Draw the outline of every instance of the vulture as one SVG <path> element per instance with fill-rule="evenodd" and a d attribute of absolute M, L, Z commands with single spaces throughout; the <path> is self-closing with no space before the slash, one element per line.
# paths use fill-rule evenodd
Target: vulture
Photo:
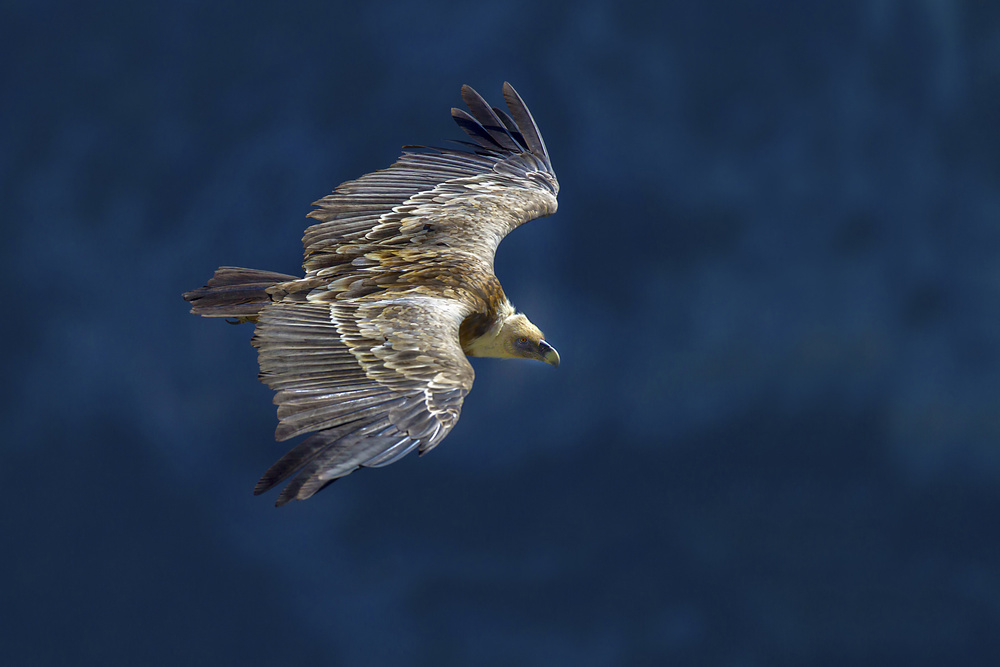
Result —
<path fill-rule="evenodd" d="M 454 428 L 475 374 L 466 356 L 536 359 L 558 367 L 560 357 L 539 329 L 510 303 L 494 273 L 494 254 L 502 238 L 523 223 L 556 212 L 558 185 L 543 138 L 525 103 L 508 82 L 502 88 L 509 113 L 490 105 L 468 85 L 460 92 L 469 111 L 452 108 L 452 117 L 473 141 L 457 141 L 454 148 L 408 147 L 392 166 L 344 183 L 315 203 L 308 217 L 316 221 L 303 234 L 305 277 L 228 266 L 220 267 L 205 286 L 183 294 L 194 314 L 256 324 L 251 344 L 258 349 L 259 379 L 274 391 L 279 421 L 275 436 L 280 441 L 311 434 L 267 470 L 253 489 L 256 496 L 291 478 L 278 497 L 276 505 L 307 499 L 329 484 L 359 468 L 386 466 L 415 450 L 422 455 L 436 446 Z"/>

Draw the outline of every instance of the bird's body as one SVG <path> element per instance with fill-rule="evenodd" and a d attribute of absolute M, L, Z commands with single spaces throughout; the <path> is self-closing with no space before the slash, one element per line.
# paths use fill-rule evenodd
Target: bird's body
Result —
<path fill-rule="evenodd" d="M 514 89 L 505 83 L 504 94 L 513 117 L 491 107 L 467 85 L 462 91 L 472 115 L 453 108 L 452 116 L 477 143 L 458 149 L 410 149 L 393 166 L 345 183 L 319 202 L 309 216 L 318 221 L 305 231 L 305 278 L 232 267 L 221 267 L 205 287 L 184 294 L 196 314 L 256 322 L 253 345 L 258 348 L 261 380 L 276 391 L 279 421 L 277 440 L 313 433 L 267 471 L 254 490 L 259 494 L 295 474 L 279 497 L 278 504 L 309 497 L 330 482 L 359 468 L 390 464 L 415 449 L 422 453 L 436 446 L 454 426 L 475 375 L 465 355 L 538 359 L 558 366 L 558 354 L 544 340 L 540 331 L 511 305 L 493 271 L 493 256 L 501 240 L 520 223 L 555 212 L 558 186 L 545 146 L 531 115 Z"/>

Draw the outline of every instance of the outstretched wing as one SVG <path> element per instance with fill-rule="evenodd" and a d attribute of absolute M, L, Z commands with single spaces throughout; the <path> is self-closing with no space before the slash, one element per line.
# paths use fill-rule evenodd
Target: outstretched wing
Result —
<path fill-rule="evenodd" d="M 461 142 L 458 149 L 433 149 L 410 146 L 394 165 L 340 185 L 333 193 L 316 202 L 309 216 L 321 222 L 308 228 L 303 239 L 305 250 L 304 268 L 310 276 L 340 276 L 353 274 L 357 268 L 383 263 L 377 252 L 382 249 L 419 245 L 441 255 L 461 253 L 477 258 L 480 266 L 490 272 L 496 247 L 507 233 L 526 221 L 556 212 L 558 185 L 542 136 L 525 104 L 510 84 L 505 82 L 503 90 L 511 115 L 489 105 L 471 88 L 463 85 L 462 94 L 470 112 L 452 108 L 452 116 L 476 143 Z"/>
<path fill-rule="evenodd" d="M 372 467 L 390 464 L 415 449 L 424 453 L 441 441 L 458 420 L 463 400 L 472 385 L 474 373 L 459 344 L 459 327 L 469 308 L 457 300 L 413 295 L 359 303 L 274 303 L 262 309 L 252 344 L 259 349 L 260 379 L 275 391 L 280 422 L 275 435 L 278 441 L 313 432 L 267 471 L 255 487 L 257 495 L 295 475 L 276 500 L 279 507 L 293 499 L 304 500 L 334 480 L 363 466 Z"/>

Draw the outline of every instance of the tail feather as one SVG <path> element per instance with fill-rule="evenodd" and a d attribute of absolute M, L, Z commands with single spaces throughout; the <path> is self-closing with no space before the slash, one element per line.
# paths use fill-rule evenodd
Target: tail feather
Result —
<path fill-rule="evenodd" d="M 250 321 L 256 318 L 260 310 L 274 299 L 268 290 L 277 284 L 297 280 L 294 276 L 267 271 L 233 267 L 220 267 L 205 286 L 182 294 L 183 298 L 192 304 L 191 313 L 208 317 L 234 317 L 241 321 Z"/>

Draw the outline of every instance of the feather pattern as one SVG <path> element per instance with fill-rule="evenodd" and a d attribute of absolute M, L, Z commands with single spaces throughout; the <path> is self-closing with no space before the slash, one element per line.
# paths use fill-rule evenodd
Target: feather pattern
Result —
<path fill-rule="evenodd" d="M 461 348 L 457 331 L 470 310 L 463 302 L 448 299 L 406 296 L 356 304 L 272 303 L 261 311 L 252 345 L 258 348 L 262 381 L 276 391 L 279 422 L 275 437 L 280 441 L 315 431 L 320 433 L 295 448 L 265 474 L 254 491 L 260 494 L 292 475 L 329 481 L 361 467 L 386 465 L 416 448 L 426 452 L 435 446 L 457 422 L 464 397 L 471 389 L 474 373 Z M 294 495 L 278 498 L 286 501 L 320 488 L 304 479 L 300 485 L 293 481 Z M 307 339 L 299 335 L 304 330 L 312 333 Z"/>
<path fill-rule="evenodd" d="M 475 376 L 463 350 L 468 338 L 482 335 L 513 310 L 492 271 L 496 247 L 507 234 L 526 221 L 555 212 L 559 186 L 538 127 L 520 96 L 506 82 L 502 90 L 510 113 L 491 106 L 473 89 L 464 85 L 461 95 L 469 111 L 452 109 L 453 118 L 473 141 L 457 141 L 454 148 L 407 147 L 392 166 L 344 183 L 318 201 L 309 216 L 316 222 L 303 235 L 305 278 L 224 267 L 205 288 L 184 294 L 200 315 L 232 314 L 257 324 L 252 344 L 258 349 L 261 381 L 274 390 L 279 421 L 275 436 L 280 441 L 310 435 L 267 470 L 254 489 L 258 495 L 289 479 L 276 504 L 304 499 L 357 468 L 388 465 L 413 451 L 428 452 L 453 429 Z"/>

